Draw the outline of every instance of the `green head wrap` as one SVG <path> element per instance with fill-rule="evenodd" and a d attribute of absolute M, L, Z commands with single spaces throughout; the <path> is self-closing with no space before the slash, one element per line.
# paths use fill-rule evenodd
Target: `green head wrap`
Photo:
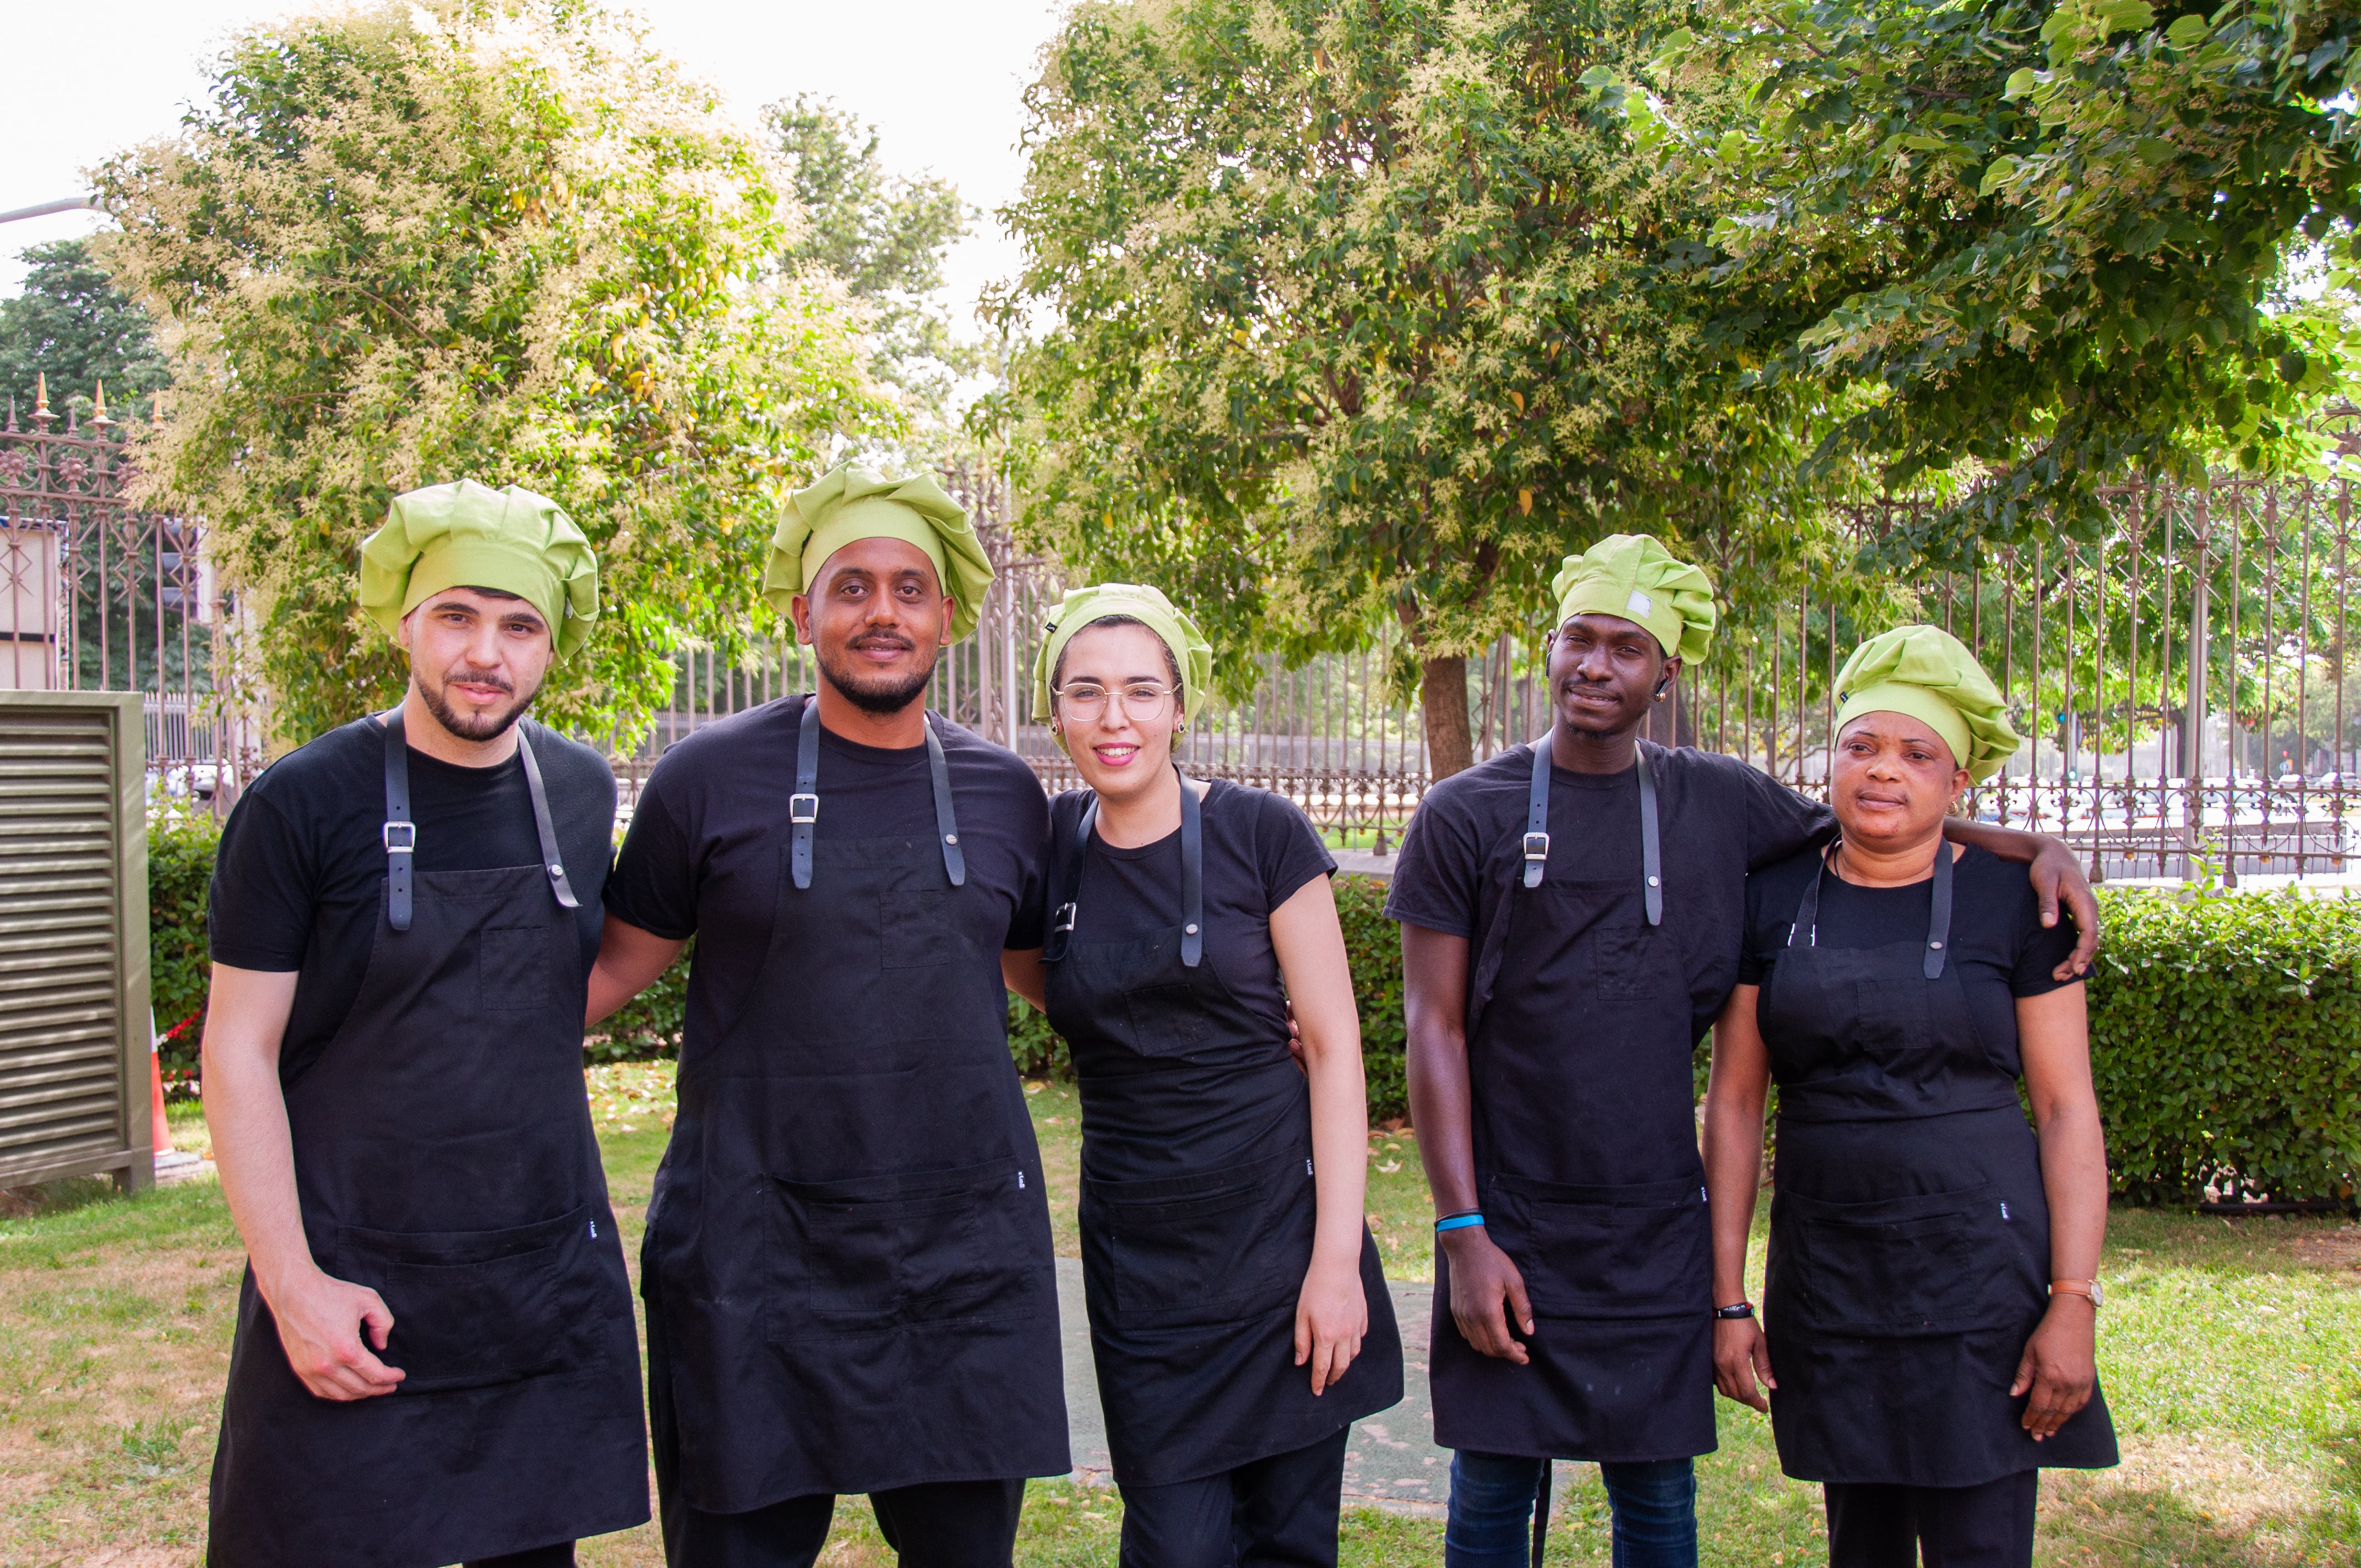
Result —
<path fill-rule="evenodd" d="M 1955 761 L 1978 784 L 1991 776 L 2022 744 L 2007 720 L 2004 700 L 1977 660 L 1957 639 L 1938 627 L 1921 624 L 1898 627 L 1874 637 L 1852 652 L 1837 678 L 1839 733 L 1851 718 L 1874 711 L 1897 712 L 1929 724 L 1949 747 Z"/>
<path fill-rule="evenodd" d="M 933 565 L 942 591 L 956 600 L 953 638 L 965 638 L 975 627 L 994 571 L 963 510 L 928 475 L 893 481 L 848 463 L 791 497 L 780 510 L 763 586 L 763 598 L 783 616 L 789 614 L 791 598 L 807 590 L 830 555 L 856 540 L 881 537 L 902 540 L 924 551 Z"/>
<path fill-rule="evenodd" d="M 1069 590 L 1045 622 L 1045 637 L 1036 662 L 1033 706 L 1035 719 L 1046 721 L 1051 715 L 1050 681 L 1060 655 L 1072 636 L 1085 627 L 1110 617 L 1129 617 L 1143 624 L 1163 641 L 1180 674 L 1182 692 L 1181 721 L 1185 723 L 1208 699 L 1212 681 L 1213 648 L 1192 620 L 1153 587 L 1109 582 Z M 1062 751 L 1066 744 L 1062 734 L 1055 737 Z"/>
<path fill-rule="evenodd" d="M 557 656 L 569 656 L 587 641 L 598 613 L 598 560 L 586 537 L 555 501 L 512 485 L 498 490 L 465 479 L 409 491 L 392 499 L 385 523 L 361 545 L 359 604 L 375 620 L 397 637 L 402 620 L 423 600 L 452 587 L 481 587 L 513 594 L 532 604 L 550 625 Z"/>
<path fill-rule="evenodd" d="M 1652 536 L 1618 533 L 1600 540 L 1579 556 L 1567 555 L 1551 587 L 1558 604 L 1554 626 L 1562 627 L 1574 616 L 1589 613 L 1607 614 L 1643 625 L 1655 636 L 1666 656 L 1699 661 L 1708 650 L 1717 619 L 1711 581 L 1701 569 L 1676 559 Z"/>

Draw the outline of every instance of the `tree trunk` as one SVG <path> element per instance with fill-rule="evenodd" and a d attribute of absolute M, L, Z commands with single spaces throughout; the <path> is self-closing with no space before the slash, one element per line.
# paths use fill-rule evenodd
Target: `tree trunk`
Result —
<path fill-rule="evenodd" d="M 1432 781 L 1439 781 L 1472 766 L 1472 737 L 1466 684 L 1466 661 L 1463 655 L 1424 660 L 1422 665 L 1422 701 Z"/>

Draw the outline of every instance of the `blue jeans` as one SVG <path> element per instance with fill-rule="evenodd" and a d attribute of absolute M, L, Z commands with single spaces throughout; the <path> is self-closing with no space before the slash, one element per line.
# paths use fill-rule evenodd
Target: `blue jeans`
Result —
<path fill-rule="evenodd" d="M 1458 1451 L 1453 1460 L 1444 1555 L 1445 1568 L 1530 1568 L 1532 1515 L 1547 1460 Z M 1612 1510 L 1612 1563 L 1615 1568 L 1697 1568 L 1696 1487 L 1690 1458 L 1667 1461 L 1599 1465 Z"/>

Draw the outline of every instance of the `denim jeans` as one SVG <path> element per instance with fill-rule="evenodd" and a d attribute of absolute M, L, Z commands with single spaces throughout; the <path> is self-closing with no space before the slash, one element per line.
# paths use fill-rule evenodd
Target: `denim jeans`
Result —
<path fill-rule="evenodd" d="M 1453 1459 L 1444 1557 L 1445 1568 L 1530 1568 L 1532 1518 L 1546 1460 L 1459 1451 Z M 1693 1462 L 1686 1458 L 1658 1462 L 1600 1465 L 1612 1512 L 1612 1563 L 1615 1568 L 1697 1568 L 1697 1554 Z"/>

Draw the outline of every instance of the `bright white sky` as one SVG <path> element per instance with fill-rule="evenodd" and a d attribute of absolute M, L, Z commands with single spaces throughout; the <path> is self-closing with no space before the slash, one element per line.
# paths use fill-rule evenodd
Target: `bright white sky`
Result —
<path fill-rule="evenodd" d="M 1022 176 L 1020 95 L 1065 7 L 1060 0 L 638 0 L 657 45 L 722 92 L 749 124 L 761 105 L 802 92 L 825 93 L 881 131 L 881 158 L 894 172 L 936 171 L 988 215 L 950 257 L 949 280 L 962 335 L 976 334 L 968 310 L 983 284 L 1013 271 L 1019 253 L 988 214 L 1016 193 Z M 0 212 L 83 192 L 79 172 L 120 147 L 170 132 L 204 85 L 203 62 L 225 36 L 246 26 L 314 7 L 265 0 L 112 0 L 95 35 L 90 13 L 61 5 L 13 7 L 8 27 L 14 69 L 0 105 Z M 78 213 L 0 225 L 0 297 L 20 290 L 24 269 L 16 257 L 27 245 L 90 231 L 95 215 Z"/>

